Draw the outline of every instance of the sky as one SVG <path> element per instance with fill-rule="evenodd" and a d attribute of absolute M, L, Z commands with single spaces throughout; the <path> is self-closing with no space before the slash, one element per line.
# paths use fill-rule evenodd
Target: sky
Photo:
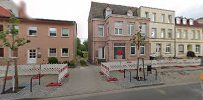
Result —
<path fill-rule="evenodd" d="M 65 20 L 76 21 L 78 25 L 78 37 L 83 41 L 88 38 L 88 17 L 91 4 L 91 1 L 114 4 L 129 6 L 139 7 L 140 6 L 146 6 L 150 7 L 167 9 L 176 11 L 176 16 L 182 16 L 195 19 L 201 17 L 203 17 L 203 0 L 12 0 L 18 5 L 20 1 L 24 1 L 26 4 L 27 13 L 30 17 L 35 18 L 56 19 L 61 20 Z"/>

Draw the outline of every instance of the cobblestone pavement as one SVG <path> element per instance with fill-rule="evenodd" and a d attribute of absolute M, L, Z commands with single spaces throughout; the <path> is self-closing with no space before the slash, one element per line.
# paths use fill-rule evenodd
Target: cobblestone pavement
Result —
<path fill-rule="evenodd" d="M 135 87 L 138 86 L 145 84 L 146 85 L 151 85 L 163 83 L 166 85 L 177 84 L 195 82 L 197 83 L 201 81 L 199 81 L 199 75 L 203 72 L 203 68 L 202 66 L 194 67 L 186 67 L 182 68 L 176 67 L 167 67 L 157 68 L 158 72 L 158 80 L 154 80 L 154 74 L 150 74 L 147 78 L 147 81 L 140 81 L 138 82 L 134 79 L 132 79 L 132 82 L 129 82 L 129 78 L 128 74 L 124 80 L 123 75 L 124 74 L 117 71 L 112 73 L 112 76 L 113 75 L 119 79 L 119 81 L 115 82 L 108 82 L 106 81 L 106 77 L 104 75 L 100 75 L 99 72 L 100 71 L 99 67 L 92 65 L 91 65 L 87 67 L 80 67 L 72 69 L 70 69 L 70 75 L 69 79 L 65 79 L 64 83 L 62 86 L 58 87 L 46 87 L 47 84 L 51 82 L 56 82 L 57 80 L 57 75 L 47 75 L 43 77 L 42 76 L 42 81 L 40 86 L 39 86 L 37 81 L 33 82 L 34 84 L 33 90 L 32 94 L 29 90 L 29 83 L 31 76 L 22 77 L 21 76 L 19 80 L 20 82 L 20 86 L 26 86 L 24 89 L 19 92 L 15 94 L 14 93 L 10 94 L 0 94 L 0 99 L 4 100 L 5 99 L 29 98 L 52 97 L 69 96 L 74 95 L 87 94 L 101 92 L 108 91 L 117 90 Z M 0 79 L 0 89 L 2 89 L 2 85 L 3 83 L 2 79 Z M 11 81 L 7 84 L 8 88 L 12 86 L 12 85 Z M 135 76 L 136 72 L 132 72 L 132 76 Z"/>

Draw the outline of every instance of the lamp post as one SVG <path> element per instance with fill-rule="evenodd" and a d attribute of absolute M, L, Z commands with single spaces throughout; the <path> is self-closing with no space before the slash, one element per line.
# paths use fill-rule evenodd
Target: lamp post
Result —
<path fill-rule="evenodd" d="M 131 39 L 129 40 L 136 45 L 137 53 L 138 51 L 137 56 L 137 71 L 135 79 L 140 80 L 139 73 L 139 66 L 140 52 L 140 46 L 143 45 L 146 37 L 146 35 L 142 35 L 141 31 L 142 27 L 140 25 L 139 29 L 140 29 L 137 33 L 133 34 Z M 145 79 L 144 64 L 144 59 L 142 60 L 143 62 L 143 67 L 144 81 Z"/>

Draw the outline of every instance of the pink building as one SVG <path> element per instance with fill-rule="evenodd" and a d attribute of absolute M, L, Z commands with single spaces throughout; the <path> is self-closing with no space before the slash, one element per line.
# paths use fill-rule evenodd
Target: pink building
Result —
<path fill-rule="evenodd" d="M 16 52 L 12 53 L 9 52 L 9 48 L 4 47 L 0 47 L 0 64 L 5 64 L 5 60 L 10 57 L 17 56 L 18 58 L 18 64 L 28 64 L 39 63 L 37 64 L 44 63 L 48 63 L 48 58 L 51 57 L 57 57 L 60 62 L 69 61 L 75 59 L 76 49 L 75 42 L 77 34 L 77 25 L 75 21 L 56 20 L 44 19 L 33 19 L 25 18 L 24 14 L 21 11 L 19 15 L 20 23 L 16 28 L 18 29 L 19 33 L 19 37 L 22 37 L 27 39 L 31 41 L 31 42 L 19 48 Z M 7 30 L 8 26 L 8 22 L 9 16 L 4 16 L 5 14 L 9 14 L 5 13 L 5 9 L 9 12 L 11 12 L 5 8 L 4 9 L 1 6 L 0 11 L 4 11 L 3 14 L 0 14 L 0 31 Z M 0 45 L 2 44 L 0 41 Z M 23 17 L 20 16 L 22 15 Z"/>
<path fill-rule="evenodd" d="M 88 22 L 88 30 L 89 52 L 89 58 L 90 62 L 95 63 L 99 61 L 107 61 L 128 60 L 134 60 L 138 57 L 137 56 L 138 53 L 136 49 L 136 45 L 131 42 L 130 39 L 132 38 L 132 34 L 139 32 L 137 31 L 141 31 L 142 35 L 146 36 L 145 44 L 140 47 L 140 52 L 139 52 L 142 57 L 149 58 L 150 44 L 148 40 L 148 34 L 149 19 L 145 18 L 142 18 L 138 17 L 138 8 L 134 7 L 129 7 L 125 6 L 108 4 L 102 3 L 92 2 L 91 5 Z M 122 49 L 123 53 L 122 57 L 119 57 L 118 52 Z"/>

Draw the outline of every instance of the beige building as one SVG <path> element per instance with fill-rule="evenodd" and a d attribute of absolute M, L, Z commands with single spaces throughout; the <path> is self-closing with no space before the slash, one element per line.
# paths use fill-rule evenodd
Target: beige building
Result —
<path fill-rule="evenodd" d="M 193 51 L 196 55 L 197 56 L 203 56 L 203 50 L 202 52 L 203 46 L 203 35 L 202 30 L 203 28 L 203 24 L 201 24 L 200 25 L 201 19 L 196 20 L 189 18 L 191 19 L 180 17 L 176 17 L 175 21 L 176 23 L 176 42 L 175 40 L 176 48 L 176 52 L 175 52 L 177 57 L 184 57 L 186 56 L 188 51 Z"/>
<path fill-rule="evenodd" d="M 139 13 L 138 13 L 140 17 L 148 18 L 150 19 L 149 28 L 149 40 L 151 44 L 151 49 L 150 53 L 153 54 L 154 54 L 158 57 L 174 57 L 174 50 L 175 30 L 174 32 L 175 24 L 174 18 L 175 16 L 175 11 L 162 9 L 147 7 L 142 6 L 140 7 L 139 8 Z"/>

